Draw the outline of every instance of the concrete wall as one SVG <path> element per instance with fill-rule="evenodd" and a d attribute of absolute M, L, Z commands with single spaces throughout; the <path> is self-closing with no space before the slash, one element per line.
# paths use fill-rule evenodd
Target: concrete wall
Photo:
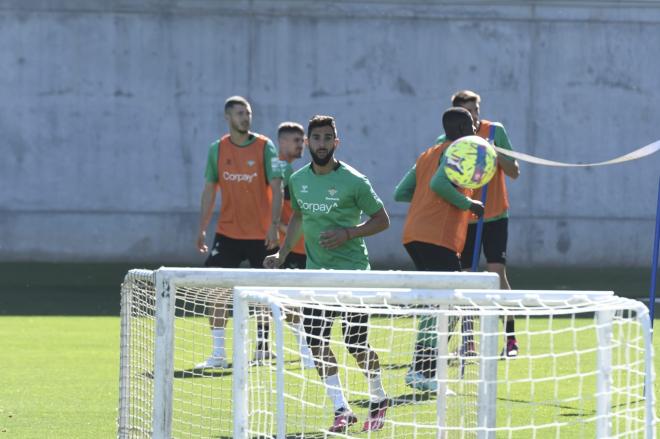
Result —
<path fill-rule="evenodd" d="M 0 260 L 122 260 L 202 263 L 194 244 L 207 147 L 225 130 L 221 105 L 228 95 L 243 94 L 253 102 L 254 130 L 273 137 L 277 123 L 288 119 L 304 122 L 315 113 L 336 114 L 342 145 L 337 155 L 368 175 L 392 214 L 392 229 L 368 241 L 374 261 L 397 267 L 409 263 L 399 239 L 407 206 L 392 201 L 393 188 L 418 155 L 441 133 L 440 117 L 453 91 L 467 87 L 481 92 L 483 117 L 503 121 L 517 150 L 561 161 L 588 162 L 612 158 L 658 139 L 660 87 L 660 8 L 652 2 L 384 1 L 219 1 L 0 0 Z M 645 160 L 605 168 L 566 170 L 523 165 L 520 179 L 509 184 L 512 203 L 509 246 L 511 265 L 647 265 L 650 261 L 660 154 Z"/>

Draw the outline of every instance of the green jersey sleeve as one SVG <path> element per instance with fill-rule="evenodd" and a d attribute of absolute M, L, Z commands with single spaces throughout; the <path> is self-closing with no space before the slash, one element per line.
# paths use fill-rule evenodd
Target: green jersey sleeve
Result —
<path fill-rule="evenodd" d="M 219 140 L 211 145 L 208 152 L 206 168 L 205 173 L 205 178 L 206 182 L 213 183 L 218 182 L 218 158 Z"/>
<path fill-rule="evenodd" d="M 509 150 L 513 150 L 512 146 L 508 137 L 508 135 L 503 125 L 496 123 L 495 126 L 495 137 L 494 141 L 495 145 L 501 148 Z M 506 156 L 502 153 L 501 157 L 508 160 L 514 160 L 513 158 Z"/>
<path fill-rule="evenodd" d="M 269 182 L 276 178 L 284 178 L 284 167 L 281 160 L 279 158 L 277 149 L 270 139 L 268 139 L 264 148 L 264 164 L 267 181 Z"/>
<path fill-rule="evenodd" d="M 448 178 L 444 169 L 446 160 L 444 154 L 443 154 L 440 165 L 430 181 L 430 186 L 433 192 L 451 204 L 462 210 L 467 210 L 471 206 L 471 202 L 469 198 L 458 191 Z"/>
<path fill-rule="evenodd" d="M 508 137 L 508 135 L 503 125 L 496 123 L 495 126 L 495 143 L 498 147 L 509 150 L 513 150 L 512 146 Z"/>
<path fill-rule="evenodd" d="M 370 216 L 374 214 L 383 208 L 384 204 L 372 188 L 371 184 L 367 178 L 362 178 L 358 180 L 356 195 L 356 205 L 366 214 Z"/>
<path fill-rule="evenodd" d="M 410 202 L 412 199 L 415 191 L 416 185 L 416 163 L 406 174 L 403 178 L 398 184 L 395 189 L 394 196 L 395 201 L 404 202 Z"/>
<path fill-rule="evenodd" d="M 290 202 L 292 210 L 296 211 L 300 211 L 301 210 L 299 205 L 298 204 L 296 195 L 292 184 L 290 184 L 291 182 L 290 177 L 287 183 L 289 189 L 290 201 Z"/>
<path fill-rule="evenodd" d="M 290 178 L 293 173 L 293 168 L 291 164 L 286 161 L 282 161 L 281 163 L 283 167 L 283 171 L 282 175 L 283 179 L 283 186 L 288 186 Z"/>

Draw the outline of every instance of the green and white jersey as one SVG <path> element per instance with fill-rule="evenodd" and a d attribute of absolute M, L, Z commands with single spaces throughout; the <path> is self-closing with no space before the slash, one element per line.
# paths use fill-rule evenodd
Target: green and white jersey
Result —
<path fill-rule="evenodd" d="M 282 172 L 283 183 L 284 187 L 288 186 L 289 181 L 291 176 L 294 172 L 292 164 L 284 160 L 280 159 L 281 166 Z"/>
<path fill-rule="evenodd" d="M 302 216 L 303 230 L 308 269 L 354 269 L 365 270 L 370 268 L 367 249 L 363 238 L 351 239 L 336 249 L 327 249 L 320 246 L 320 234 L 328 230 L 346 227 L 354 227 L 362 222 L 362 213 L 371 216 L 383 208 L 383 203 L 374 191 L 368 179 L 353 168 L 342 162 L 331 173 L 319 175 L 314 172 L 311 164 L 300 169 L 290 177 L 289 188 L 292 209 L 300 212 Z"/>

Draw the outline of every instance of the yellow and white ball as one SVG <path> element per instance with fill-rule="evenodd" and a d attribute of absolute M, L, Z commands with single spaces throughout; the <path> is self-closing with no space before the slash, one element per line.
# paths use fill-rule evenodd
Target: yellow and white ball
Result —
<path fill-rule="evenodd" d="M 447 176 L 452 183 L 463 188 L 472 189 L 477 189 L 487 184 L 493 177 L 495 173 L 497 165 L 497 154 L 494 148 L 484 139 L 475 135 L 460 138 L 453 142 L 445 151 L 445 171 Z"/>

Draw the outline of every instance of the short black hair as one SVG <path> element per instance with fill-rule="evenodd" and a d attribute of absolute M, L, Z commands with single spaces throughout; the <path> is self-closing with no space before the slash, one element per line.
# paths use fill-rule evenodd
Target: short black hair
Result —
<path fill-rule="evenodd" d="M 472 117 L 469 111 L 461 107 L 451 107 L 444 112 L 442 118 L 443 126 L 447 140 L 452 141 L 465 136 L 474 134 L 473 122 Z"/>
<path fill-rule="evenodd" d="M 250 108 L 251 107 L 248 101 L 244 98 L 240 96 L 234 96 L 230 97 L 225 101 L 224 110 L 226 112 L 231 109 L 235 105 L 242 105 L 248 108 Z"/>
<path fill-rule="evenodd" d="M 298 133 L 304 136 L 305 134 L 303 126 L 301 124 L 294 122 L 289 121 L 279 124 L 277 132 L 279 138 L 282 134 L 291 133 Z"/>
<path fill-rule="evenodd" d="M 307 132 L 308 137 L 311 136 L 312 129 L 324 126 L 328 126 L 332 127 L 336 139 L 337 136 L 337 131 L 334 117 L 325 115 L 315 115 L 309 122 Z"/>

